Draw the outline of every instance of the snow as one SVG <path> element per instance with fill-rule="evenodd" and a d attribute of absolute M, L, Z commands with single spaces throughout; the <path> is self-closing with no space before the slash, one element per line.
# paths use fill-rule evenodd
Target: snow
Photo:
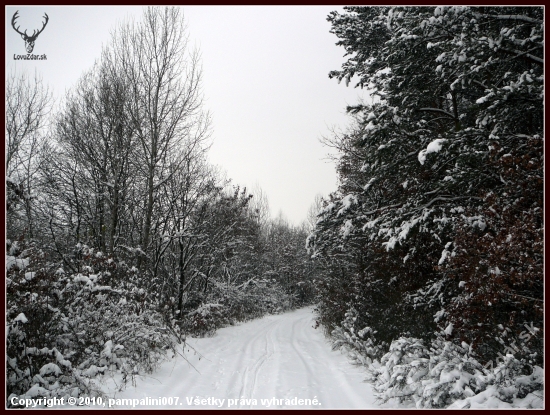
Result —
<path fill-rule="evenodd" d="M 377 76 L 383 74 L 391 74 L 391 69 L 390 67 L 386 67 L 386 68 L 381 69 L 377 71 L 376 70 L 375 76 Z"/>
<path fill-rule="evenodd" d="M 499 268 L 497 267 L 499 266 L 495 267 L 494 269 L 490 269 L 489 272 L 492 274 L 497 275 L 497 276 L 501 274 L 501 272 Z"/>
<path fill-rule="evenodd" d="M 48 396 L 48 391 L 42 387 L 40 387 L 37 383 L 30 388 L 24 396 L 26 398 L 33 398 L 39 396 Z"/>
<path fill-rule="evenodd" d="M 74 282 L 83 282 L 87 283 L 90 282 L 90 279 L 87 277 L 81 274 L 77 274 L 73 279 Z"/>
<path fill-rule="evenodd" d="M 366 223 L 362 228 L 363 231 L 367 230 L 365 229 L 370 229 L 374 227 L 375 226 L 378 221 L 379 223 L 380 218 L 375 218 L 375 219 Z"/>
<path fill-rule="evenodd" d="M 401 226 L 401 232 L 399 233 L 398 240 L 400 241 L 405 240 L 410 230 L 419 222 L 419 218 L 416 218 L 410 221 L 404 222 L 403 222 Z"/>
<path fill-rule="evenodd" d="M 442 309 L 435 313 L 434 317 L 434 321 L 437 322 L 445 316 L 445 314 L 446 314 L 444 309 Z"/>
<path fill-rule="evenodd" d="M 448 242 L 445 246 L 444 251 L 443 249 L 442 254 L 440 260 L 438 261 L 438 265 L 442 265 L 446 259 L 447 257 L 451 256 L 451 252 L 448 250 L 452 243 L 453 242 Z"/>
<path fill-rule="evenodd" d="M 337 216 L 339 216 L 345 213 L 352 205 L 353 204 L 357 204 L 357 198 L 354 194 L 349 194 L 344 197 L 341 202 L 342 204 L 342 208 L 338 211 Z"/>
<path fill-rule="evenodd" d="M 36 273 L 37 272 L 27 272 L 26 274 L 25 272 L 24 278 L 28 281 L 30 281 L 35 277 Z"/>
<path fill-rule="evenodd" d="M 23 323 L 27 323 L 28 321 L 24 313 L 20 313 L 14 320 L 14 322 L 17 321 L 21 321 Z"/>
<path fill-rule="evenodd" d="M 442 148 L 442 144 L 448 140 L 446 139 L 437 139 L 431 142 L 430 142 L 426 149 L 423 150 L 419 152 L 418 157 L 419 162 L 423 165 L 426 159 L 426 155 L 431 153 L 435 153 L 439 152 Z"/>
<path fill-rule="evenodd" d="M 27 258 L 23 258 L 23 259 L 8 255 L 7 257 L 6 255 L 6 271 L 9 271 L 14 265 L 17 269 L 21 270 L 24 270 L 29 264 L 29 259 Z"/>
<path fill-rule="evenodd" d="M 109 358 L 111 357 L 112 353 L 113 344 L 112 340 L 108 340 L 105 344 L 104 346 L 104 350 L 101 353 L 101 355 L 106 357 Z"/>
<path fill-rule="evenodd" d="M 364 382 L 365 373 L 363 368 L 351 364 L 342 352 L 332 350 L 321 329 L 315 329 L 312 308 L 305 308 L 278 315 L 272 315 L 235 326 L 219 329 L 212 338 L 187 338 L 189 346 L 184 349 L 187 362 L 180 356 L 162 364 L 154 374 L 137 377 L 136 387 L 129 385 L 125 391 L 116 393 L 116 399 L 137 399 L 167 397 L 178 397 L 177 407 L 202 409 L 211 408 L 357 408 L 377 408 L 370 385 Z M 115 379 L 107 380 L 104 390 L 112 397 L 116 389 Z M 131 405 L 116 405 L 117 408 L 131 407 Z M 167 403 L 164 408 L 176 409 Z M 150 406 L 157 410 L 164 406 Z M 149 405 L 135 407 L 144 408 Z"/>
<path fill-rule="evenodd" d="M 350 219 L 346 221 L 342 227 L 341 231 L 343 238 L 347 238 L 353 229 L 353 227 L 352 220 Z"/>
<path fill-rule="evenodd" d="M 372 184 L 376 179 L 375 177 L 374 179 L 374 177 L 369 180 L 369 182 L 362 188 L 366 191 L 370 188 Z"/>
<path fill-rule="evenodd" d="M 529 393 L 524 399 L 514 398 L 512 404 L 503 401 L 497 398 L 498 394 L 498 391 L 495 385 L 490 385 L 486 390 L 472 397 L 466 399 L 458 400 L 449 406 L 447 409 L 489 409 L 504 408 L 508 409 L 517 408 L 538 408 L 542 409 L 543 405 L 542 396 L 537 393 Z"/>
<path fill-rule="evenodd" d="M 96 376 L 100 371 L 101 373 L 105 371 L 106 367 L 98 367 L 95 365 L 91 365 L 90 367 L 82 372 L 82 375 L 88 377 L 92 377 Z"/>
<path fill-rule="evenodd" d="M 59 366 L 54 363 L 47 363 L 41 368 L 39 372 L 41 376 L 52 374 L 58 375 L 62 373 L 61 368 L 60 370 Z"/>

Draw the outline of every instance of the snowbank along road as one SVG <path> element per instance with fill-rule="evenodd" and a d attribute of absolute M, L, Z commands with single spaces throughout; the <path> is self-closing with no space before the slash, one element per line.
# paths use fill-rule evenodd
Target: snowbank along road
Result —
<path fill-rule="evenodd" d="M 265 317 L 257 320 L 218 330 L 212 338 L 188 339 L 188 343 L 198 352 L 186 347 L 185 354 L 188 362 L 179 356 L 165 363 L 152 375 L 138 378 L 136 387 L 129 385 L 125 391 L 116 393 L 115 399 L 173 398 L 172 404 L 153 406 L 157 408 L 317 408 L 372 408 L 377 406 L 369 384 L 363 382 L 365 375 L 363 369 L 350 364 L 345 355 L 338 351 L 332 351 L 330 345 L 320 329 L 314 329 L 312 308 L 306 308 L 283 314 Z M 116 407 L 128 407 L 121 400 Z M 137 405 L 139 409 L 153 405 Z"/>

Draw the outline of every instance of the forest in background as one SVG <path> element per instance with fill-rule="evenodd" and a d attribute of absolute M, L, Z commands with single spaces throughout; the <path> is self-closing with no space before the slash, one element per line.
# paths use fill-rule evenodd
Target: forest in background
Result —
<path fill-rule="evenodd" d="M 326 145 L 337 150 L 338 190 L 313 203 L 308 224 L 293 228 L 282 218 L 270 219 L 266 194 L 236 187 L 206 160 L 211 138 L 210 115 L 203 108 L 199 54 L 190 48 L 180 8 L 147 8 L 140 21 L 120 23 L 95 66 L 86 71 L 54 114 L 49 89 L 39 78 L 11 73 L 6 80 L 6 187 L 7 393 L 24 397 L 91 396 L 101 393 L 95 379 L 100 374 L 119 370 L 127 383 L 140 373 L 150 372 L 189 335 L 208 335 L 224 325 L 315 303 L 318 325 L 359 364 L 364 365 L 380 401 L 420 407 L 470 407 L 484 401 L 489 407 L 521 406 L 529 396 L 543 397 L 543 198 L 544 10 L 540 7 L 347 7 L 343 13 L 333 12 L 327 17 L 349 60 L 328 76 L 370 90 L 373 101 L 348 107 L 351 126 L 324 139 Z"/>
<path fill-rule="evenodd" d="M 381 401 L 408 403 L 421 407 L 467 406 L 494 398 L 492 405 L 504 407 L 536 390 L 542 399 L 543 333 L 543 198 L 544 10 L 540 7 L 346 7 L 344 13 L 333 12 L 327 17 L 348 58 L 340 70 L 331 71 L 329 77 L 371 90 L 372 102 L 347 107 L 355 122 L 345 131 L 324 139 L 327 145 L 337 150 L 338 188 L 325 202 L 307 247 L 323 270 L 322 282 L 318 286 L 318 321 L 333 337 L 336 347 L 345 346 L 356 360 L 370 369 L 373 384 Z"/>

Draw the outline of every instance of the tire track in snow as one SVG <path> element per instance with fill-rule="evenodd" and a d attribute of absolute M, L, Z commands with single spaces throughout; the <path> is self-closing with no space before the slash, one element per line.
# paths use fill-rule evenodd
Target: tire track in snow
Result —
<path fill-rule="evenodd" d="M 300 320 L 296 320 L 292 325 L 292 335 L 291 339 L 290 344 L 304 367 L 304 368 L 307 373 L 307 377 L 308 387 L 310 388 L 312 387 L 312 383 L 316 377 L 312 369 L 310 364 L 304 359 L 303 354 L 296 346 L 298 336 L 299 336 L 296 332 L 296 326 L 303 322 Z"/>
<path fill-rule="evenodd" d="M 351 407 L 361 407 L 364 402 L 364 396 L 356 394 L 357 384 L 352 384 L 351 379 L 357 380 L 357 376 L 348 376 L 354 372 L 361 372 L 361 368 L 352 365 L 346 360 L 330 358 L 335 354 L 340 352 L 332 351 L 332 347 L 322 334 L 311 326 L 312 321 L 311 316 L 305 316 L 295 321 L 294 326 L 299 324 L 302 329 L 301 336 L 297 335 L 293 337 L 293 346 L 305 365 L 309 367 L 312 375 L 308 379 L 322 379 L 326 376 L 322 372 L 330 372 L 331 381 L 338 385 L 338 395 L 325 393 L 323 398 L 324 404 L 333 407 L 338 405 L 337 401 L 345 397 L 345 401 L 352 403 Z M 314 356 L 324 356 L 324 364 L 319 364 L 314 361 L 309 365 L 302 356 L 308 356 L 310 360 L 314 360 Z M 300 337 L 307 339 L 307 333 L 313 331 L 321 341 L 317 341 L 312 335 L 308 342 L 301 342 Z M 370 387 L 362 382 L 365 375 L 361 374 L 361 383 L 364 388 L 370 390 Z M 342 370 L 344 368 L 348 369 L 346 371 Z"/>
<path fill-rule="evenodd" d="M 270 336 L 274 331 L 274 326 L 281 324 L 277 321 L 275 321 L 269 324 L 265 330 L 265 336 L 263 336 L 265 342 L 264 352 L 254 361 L 252 365 L 247 365 L 244 372 L 242 382 L 241 388 L 238 398 L 250 399 L 254 399 L 254 391 L 257 383 L 258 375 L 263 365 L 266 361 L 274 352 L 269 350 Z M 262 336 L 255 336 L 255 338 L 247 344 L 247 351 L 252 352 L 251 347 L 258 344 L 259 340 Z M 244 407 L 239 405 L 239 408 Z M 250 405 L 244 405 L 246 406 L 251 407 Z"/>

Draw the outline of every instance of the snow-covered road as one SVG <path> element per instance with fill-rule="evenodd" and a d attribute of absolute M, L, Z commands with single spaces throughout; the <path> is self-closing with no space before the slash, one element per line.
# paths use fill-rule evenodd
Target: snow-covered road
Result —
<path fill-rule="evenodd" d="M 152 375 L 138 379 L 136 387 L 129 385 L 126 390 L 115 394 L 115 399 L 172 398 L 172 405 L 153 406 L 157 408 L 216 408 L 371 408 L 376 407 L 370 386 L 362 381 L 365 377 L 363 369 L 350 364 L 345 356 L 340 351 L 333 351 L 320 329 L 314 329 L 312 308 L 306 308 L 279 315 L 269 316 L 239 325 L 220 329 L 212 338 L 188 339 L 188 343 L 199 353 L 186 349 L 185 355 L 189 363 L 179 356 L 164 364 Z M 139 408 L 154 407 L 138 405 Z M 129 405 L 115 405 L 120 408 Z"/>

